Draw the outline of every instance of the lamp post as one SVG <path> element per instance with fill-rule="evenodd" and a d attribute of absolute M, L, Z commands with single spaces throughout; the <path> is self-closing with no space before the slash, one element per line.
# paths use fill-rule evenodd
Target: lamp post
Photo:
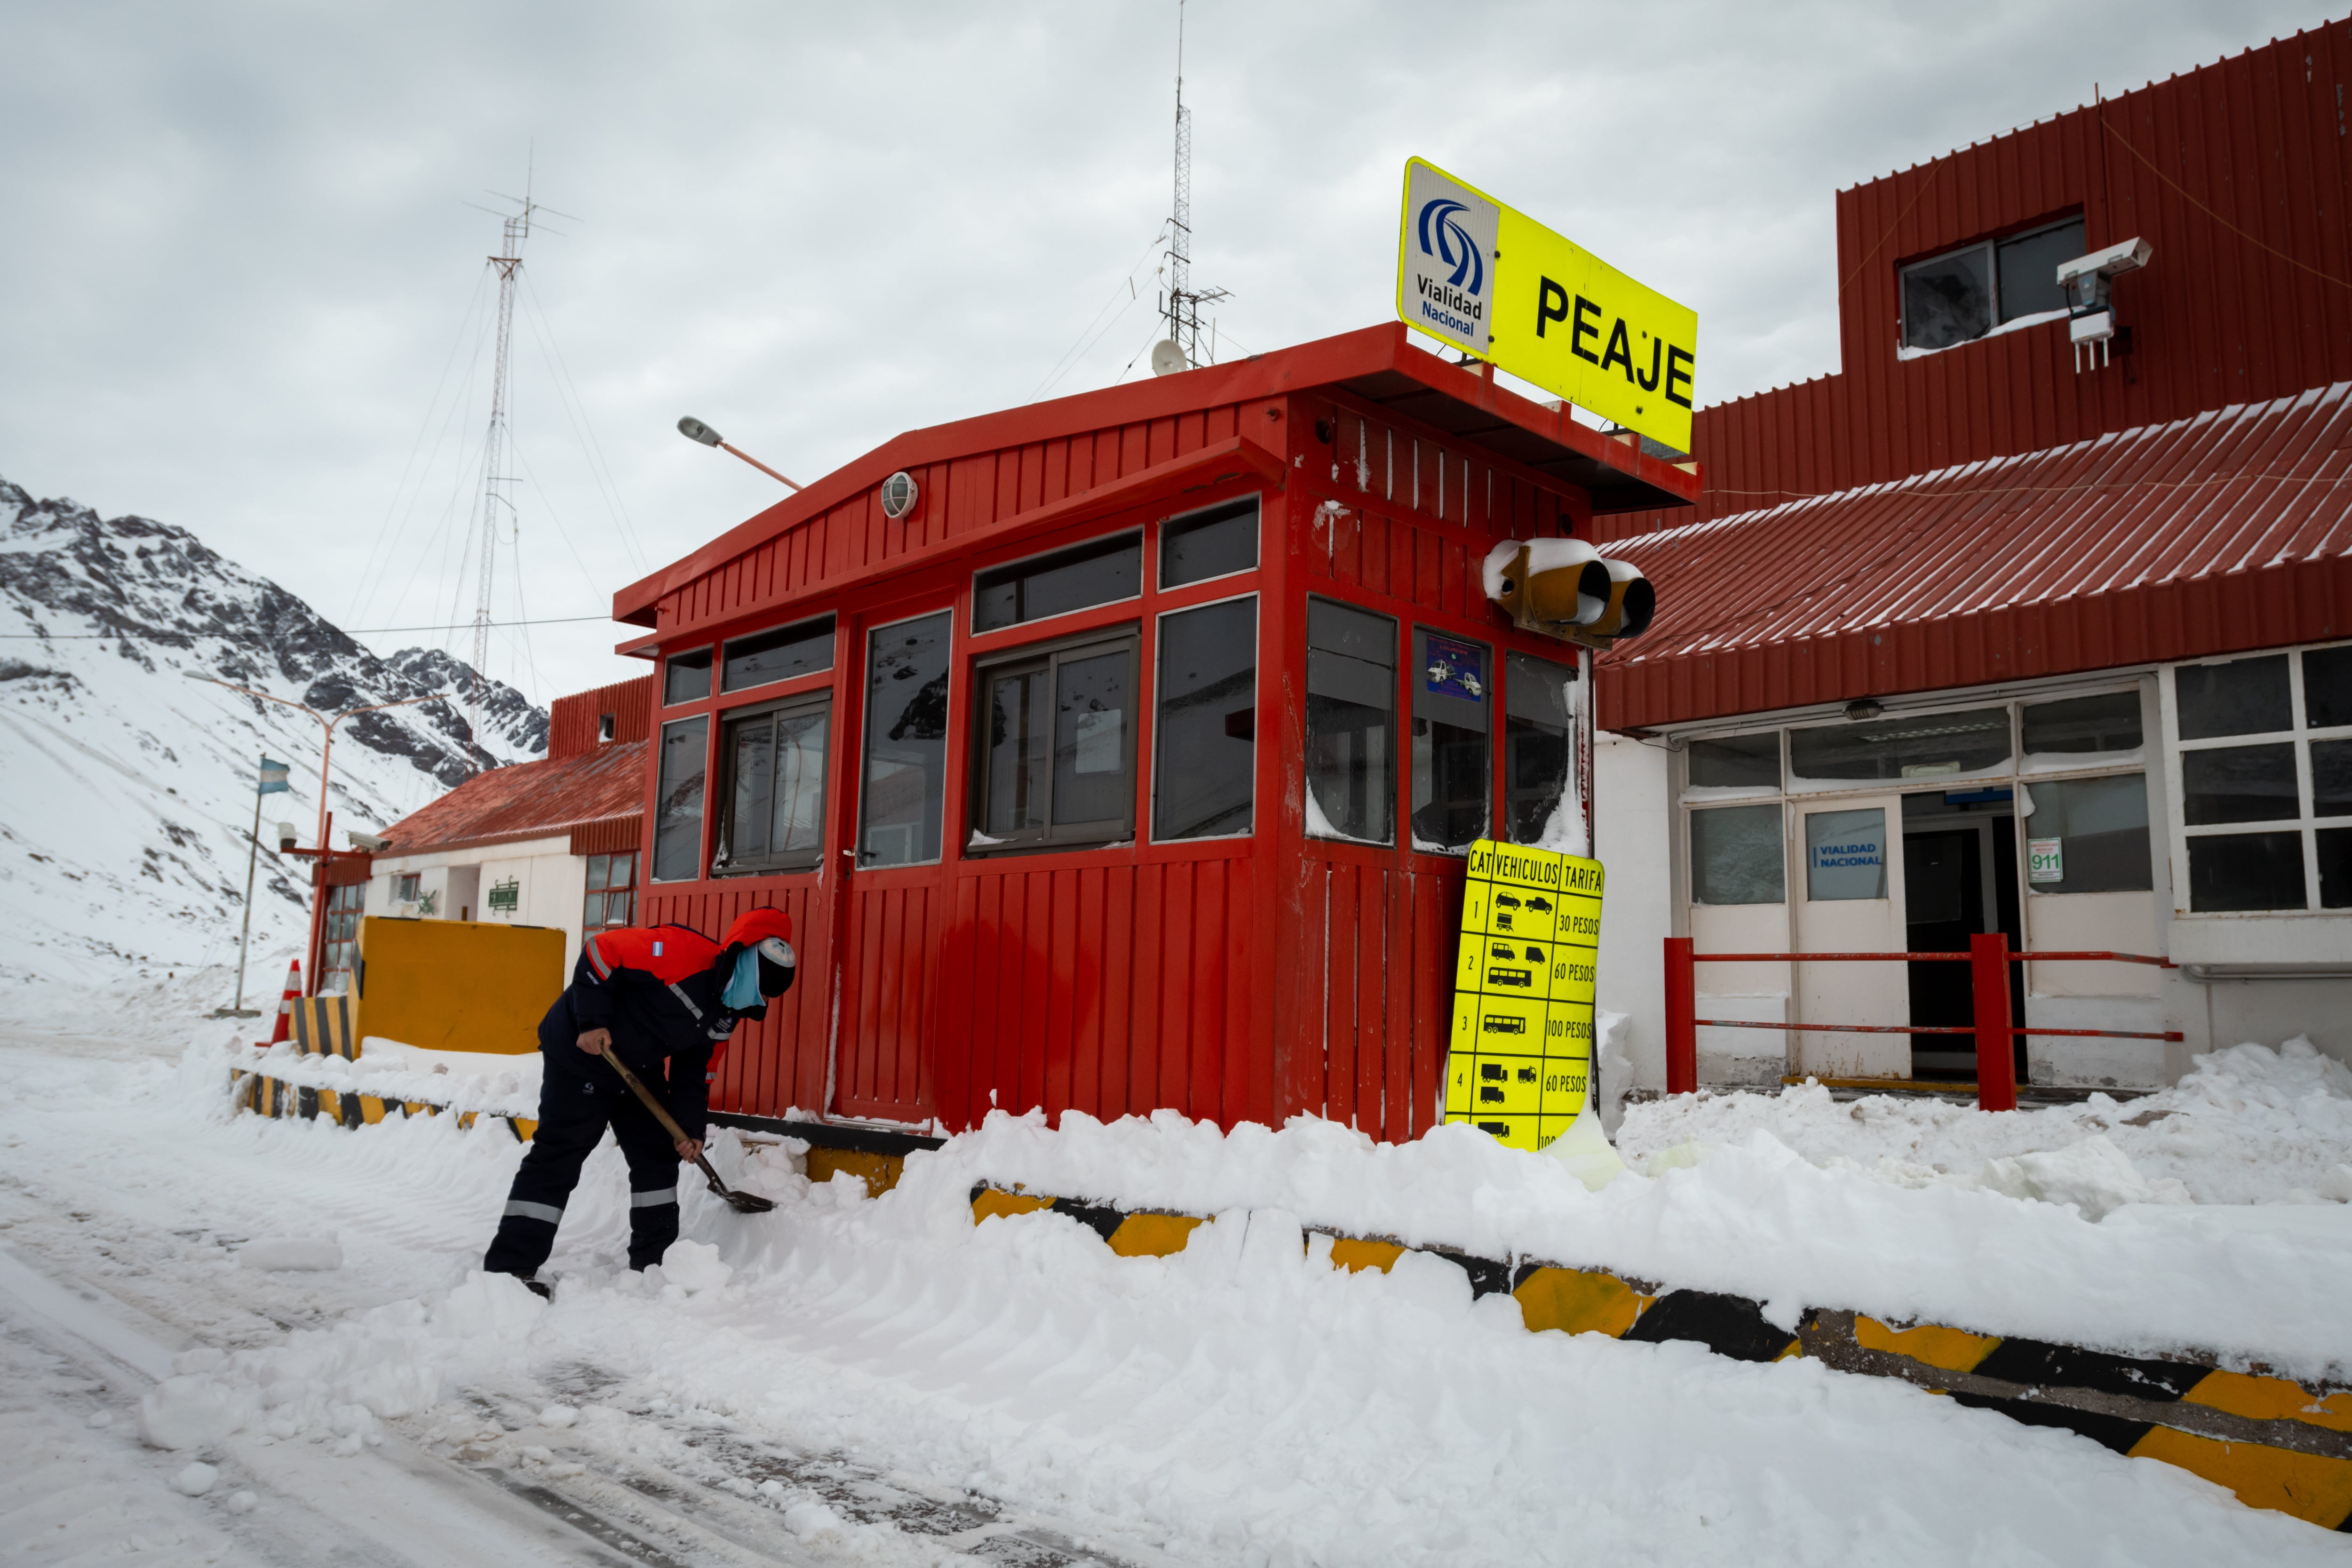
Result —
<path fill-rule="evenodd" d="M 716 430 L 691 416 L 680 417 L 677 426 L 680 433 L 701 444 L 725 450 L 796 491 L 801 490 L 803 487 L 725 441 Z"/>
<path fill-rule="evenodd" d="M 452 694 L 436 693 L 416 698 L 356 707 L 330 717 L 306 704 L 189 671 L 182 671 L 186 678 L 226 689 L 254 698 L 300 710 L 321 724 L 323 736 L 320 789 L 316 848 L 306 853 L 315 856 L 323 867 L 329 853 L 327 837 L 330 816 L 327 804 L 333 732 L 342 721 L 365 713 L 444 699 Z M 312 922 L 314 940 L 319 921 L 320 883 L 314 883 Z M 318 981 L 314 961 L 311 983 L 315 986 Z"/>

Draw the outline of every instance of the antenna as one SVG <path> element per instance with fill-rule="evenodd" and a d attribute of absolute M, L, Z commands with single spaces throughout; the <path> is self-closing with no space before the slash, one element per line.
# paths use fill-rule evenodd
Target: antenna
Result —
<path fill-rule="evenodd" d="M 521 265 L 521 256 L 538 207 L 530 196 L 532 174 L 527 165 L 526 195 L 520 198 L 504 197 L 520 209 L 505 216 L 501 253 L 487 258 L 500 279 L 491 411 L 484 449 L 481 508 L 478 538 L 480 542 L 478 589 L 472 651 L 474 677 L 468 694 L 468 742 L 480 756 L 488 756 L 481 741 L 480 714 L 487 687 L 496 537 L 502 516 L 514 517 L 513 502 L 499 488 L 514 480 L 503 473 L 509 443 L 508 418 L 510 332 L 516 279 Z"/>
<path fill-rule="evenodd" d="M 1192 233 L 1191 205 L 1192 119 L 1181 97 L 1184 0 L 1179 0 L 1174 136 L 1173 202 L 1169 258 L 1169 287 L 1163 297 L 1162 314 L 1169 325 L 1169 343 L 1174 350 L 1173 360 L 1154 351 L 1154 373 L 1163 374 L 1201 365 L 1199 306 L 1230 298 L 1228 291 L 1219 287 L 1194 292 L 1189 280 Z"/>

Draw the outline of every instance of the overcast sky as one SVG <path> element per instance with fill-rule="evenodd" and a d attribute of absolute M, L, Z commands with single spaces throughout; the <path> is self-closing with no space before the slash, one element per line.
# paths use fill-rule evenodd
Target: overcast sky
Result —
<path fill-rule="evenodd" d="M 353 629 L 469 620 L 476 590 L 460 560 L 475 510 L 489 377 L 487 264 L 501 235 L 495 195 L 523 190 L 568 215 L 530 239 L 515 331 L 519 537 L 497 560 L 499 617 L 602 615 L 614 590 L 772 502 L 773 481 L 674 432 L 685 412 L 804 483 L 904 430 L 1145 374 L 1171 171 L 1175 0 L 1029 5 L 119 5 L 14 2 L 0 9 L 0 474 L 36 493 L 177 522 Z M 2324 20 L 2323 8 L 2266 0 L 1972 4 L 1313 5 L 1195 0 L 1186 8 L 1186 101 L 1194 108 L 1194 282 L 1233 290 L 1217 321 L 1223 352 L 1269 350 L 1391 317 L 1401 165 L 1419 153 L 1539 218 L 1699 313 L 1703 404 L 1834 369 L 1833 191 L 1998 132 Z M 595 622 L 501 634 L 491 668 L 541 700 L 643 669 L 609 653 L 621 628 Z M 469 646 L 467 632 L 391 632 L 371 644 Z"/>

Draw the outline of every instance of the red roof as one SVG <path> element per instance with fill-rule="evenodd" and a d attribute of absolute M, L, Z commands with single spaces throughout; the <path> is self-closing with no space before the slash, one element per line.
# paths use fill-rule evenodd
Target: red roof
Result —
<path fill-rule="evenodd" d="M 2302 394 L 1659 531 L 1612 545 L 1656 584 L 1659 609 L 1651 629 L 1601 660 L 1599 723 L 1620 730 L 1796 706 L 2083 671 L 2352 635 L 2352 382 Z"/>
<path fill-rule="evenodd" d="M 620 818 L 642 818 L 648 741 L 607 743 L 582 755 L 498 768 L 478 775 L 384 830 L 388 855 L 513 842 L 566 833 L 583 826 Z"/>

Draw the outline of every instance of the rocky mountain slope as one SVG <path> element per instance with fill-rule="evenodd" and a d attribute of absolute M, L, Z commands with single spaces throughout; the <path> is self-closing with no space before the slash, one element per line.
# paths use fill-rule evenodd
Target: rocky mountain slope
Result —
<path fill-rule="evenodd" d="M 548 715 L 510 687 L 489 683 L 478 747 L 469 736 L 465 701 L 472 669 L 440 649 L 411 648 L 383 658 L 352 640 L 294 595 L 221 557 L 185 530 L 136 515 L 108 519 L 69 500 L 40 500 L 0 478 L 0 1018 L 54 1012 L 52 992 L 235 964 L 259 755 L 289 763 L 292 792 L 263 797 L 263 844 L 275 846 L 275 822 L 294 822 L 306 847 L 316 834 L 321 727 L 302 712 L 189 678 L 227 681 L 333 713 L 356 706 L 448 692 L 453 698 L 352 718 L 337 729 L 328 799 L 338 848 L 347 829 L 377 829 L 460 782 L 478 767 L 529 760 L 545 753 Z M 275 997 L 287 951 L 299 945 L 307 916 L 308 867 L 264 849 L 256 885 L 252 975 L 247 992 Z"/>

